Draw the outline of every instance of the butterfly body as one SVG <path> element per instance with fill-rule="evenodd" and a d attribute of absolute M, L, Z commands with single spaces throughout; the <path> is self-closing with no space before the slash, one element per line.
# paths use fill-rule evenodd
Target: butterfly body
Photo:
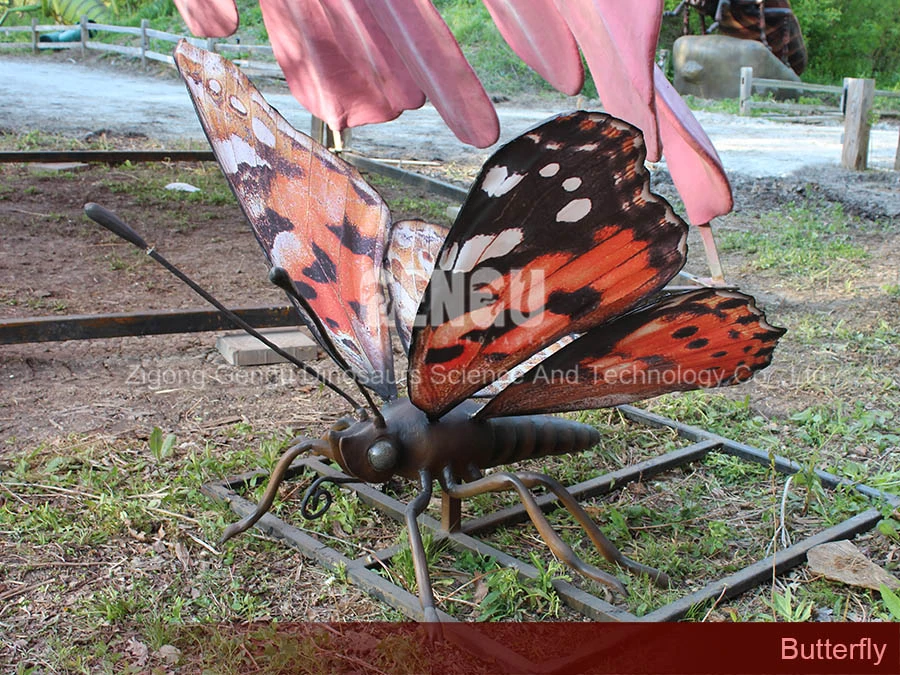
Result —
<path fill-rule="evenodd" d="M 250 527 L 269 507 L 292 459 L 306 450 L 331 458 L 353 479 L 380 484 L 397 475 L 416 481 L 421 489 L 404 512 L 425 620 L 437 620 L 426 557 L 416 519 L 428 507 L 435 479 L 449 497 L 463 499 L 489 491 L 516 491 L 539 533 L 556 556 L 578 572 L 624 593 L 620 580 L 581 559 L 551 527 L 531 490 L 539 487 L 553 494 L 607 560 L 666 585 L 667 576 L 626 558 L 611 544 L 566 488 L 548 476 L 529 471 L 487 471 L 520 460 L 582 451 L 601 441 L 596 429 L 548 413 L 617 405 L 677 391 L 737 384 L 768 365 L 782 329 L 770 326 L 750 295 L 708 288 L 667 295 L 663 290 L 686 262 L 687 225 L 663 198 L 650 191 L 644 138 L 638 129 L 606 114 L 581 111 L 556 116 L 503 146 L 485 163 L 450 230 L 419 221 L 391 222 L 388 207 L 357 170 L 287 124 L 233 63 L 181 41 L 174 56 L 221 167 L 272 266 L 269 277 L 286 291 L 321 347 L 361 389 L 372 409 L 337 424 L 319 440 L 307 439 L 288 450 L 276 466 L 257 511 L 226 530 L 226 537 Z M 395 382 L 389 319 L 408 355 L 406 399 Z M 321 478 L 310 487 L 300 509 L 311 518 L 328 508 L 306 510 L 307 501 L 319 502 Z M 380 408 L 371 400 L 369 389 L 386 401 Z"/>
<path fill-rule="evenodd" d="M 404 396 L 388 403 L 381 410 L 383 423 L 368 419 L 359 421 L 344 429 L 330 431 L 326 437 L 329 447 L 328 457 L 338 463 L 346 473 L 370 483 L 382 483 L 397 475 L 416 481 L 422 469 L 440 477 L 447 469 L 456 478 L 470 478 L 481 470 L 543 456 L 580 452 L 598 444 L 601 435 L 593 427 L 563 418 L 547 415 L 533 415 L 493 418 L 481 420 L 475 416 L 481 405 L 468 400 L 433 422 Z"/>

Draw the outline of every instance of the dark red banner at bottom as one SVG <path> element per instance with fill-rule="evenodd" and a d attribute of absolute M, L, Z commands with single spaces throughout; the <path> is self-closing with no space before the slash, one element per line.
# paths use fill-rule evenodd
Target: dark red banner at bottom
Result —
<path fill-rule="evenodd" d="M 258 666 L 272 655 L 292 672 L 415 673 L 602 673 L 719 675 L 724 674 L 900 673 L 900 624 L 880 623 L 731 624 L 719 623 L 629 623 L 465 623 L 427 624 L 400 623 L 306 623 L 257 626 L 207 626 L 200 629 L 228 632 L 242 643 L 241 650 Z"/>

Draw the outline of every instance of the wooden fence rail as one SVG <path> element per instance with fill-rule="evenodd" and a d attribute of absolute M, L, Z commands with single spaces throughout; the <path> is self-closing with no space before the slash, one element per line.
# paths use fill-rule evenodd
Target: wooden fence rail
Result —
<path fill-rule="evenodd" d="M 798 113 L 819 112 L 840 116 L 844 115 L 845 102 L 848 83 L 852 78 L 845 78 L 842 86 L 818 84 L 753 77 L 753 69 L 749 67 L 742 67 L 740 77 L 740 88 L 739 109 L 741 115 L 750 115 L 753 109 L 779 110 Z M 774 90 L 783 90 L 795 92 L 804 92 L 833 94 L 839 98 L 839 103 L 835 106 L 805 104 L 769 101 L 760 102 L 751 100 L 754 89 Z M 900 98 L 900 91 L 880 90 L 874 90 L 873 97 Z"/>
<path fill-rule="evenodd" d="M 30 47 L 34 53 L 44 50 L 79 49 L 84 53 L 88 50 L 111 52 L 140 59 L 145 68 L 148 61 L 155 61 L 175 65 L 171 54 L 150 49 L 150 40 L 174 43 L 185 37 L 194 44 L 213 51 L 246 53 L 271 60 L 234 59 L 235 63 L 248 73 L 284 79 L 283 72 L 274 60 L 272 48 L 268 45 L 248 45 L 224 43 L 213 39 L 199 39 L 150 28 L 148 20 L 144 19 L 139 27 L 91 23 L 83 16 L 79 25 L 40 24 L 37 19 L 32 19 L 31 25 L 19 26 L 0 26 L 0 34 L 28 33 L 31 38 Z M 136 45 L 117 44 L 91 39 L 95 32 L 102 32 L 132 36 L 138 40 Z M 80 40 L 68 42 L 40 42 L 41 34 L 63 32 L 80 29 Z M 0 42 L 0 49 L 17 49 L 28 48 L 29 43 L 24 41 Z"/>

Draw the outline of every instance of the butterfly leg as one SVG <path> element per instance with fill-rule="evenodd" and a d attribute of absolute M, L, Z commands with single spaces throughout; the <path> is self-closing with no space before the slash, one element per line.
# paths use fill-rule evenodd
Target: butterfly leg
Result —
<path fill-rule="evenodd" d="M 556 480 L 546 475 L 528 471 L 519 471 L 514 474 L 526 485 L 531 488 L 537 485 L 541 485 L 554 494 L 573 517 L 577 520 L 593 543 L 596 548 L 608 561 L 613 562 L 637 574 L 643 574 L 649 577 L 658 585 L 668 588 L 670 581 L 668 575 L 656 569 L 637 562 L 623 555 L 613 543 L 607 538 L 594 521 L 566 488 Z"/>
<path fill-rule="evenodd" d="M 405 517 L 419 596 L 426 622 L 433 623 L 439 621 L 427 564 L 427 558 L 424 546 L 417 522 L 417 517 L 428 507 L 432 494 L 432 474 L 428 471 L 422 468 L 419 473 L 421 491 L 407 506 L 405 510 Z"/>
<path fill-rule="evenodd" d="M 624 596 L 628 593 L 620 580 L 593 565 L 582 560 L 552 527 L 524 481 L 515 474 L 504 472 L 495 473 L 472 482 L 461 484 L 456 482 L 451 470 L 448 466 L 443 473 L 441 484 L 444 490 L 453 497 L 463 499 L 487 492 L 508 490 L 512 489 L 516 491 L 532 522 L 544 541 L 556 557 L 581 574 L 617 591 Z"/>
<path fill-rule="evenodd" d="M 278 462 L 270 475 L 266 489 L 255 511 L 236 523 L 229 525 L 224 531 L 218 542 L 220 545 L 236 535 L 245 531 L 254 525 L 271 507 L 281 483 L 288 469 L 296 457 L 310 451 L 320 454 L 329 447 L 324 440 L 301 437 L 293 440 L 298 441 L 286 450 Z"/>

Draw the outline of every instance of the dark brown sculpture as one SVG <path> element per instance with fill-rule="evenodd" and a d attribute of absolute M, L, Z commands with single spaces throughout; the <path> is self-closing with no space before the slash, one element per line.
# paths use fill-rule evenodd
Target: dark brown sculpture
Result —
<path fill-rule="evenodd" d="M 699 14 L 703 34 L 717 31 L 725 36 L 758 41 L 765 45 L 783 62 L 787 64 L 800 76 L 807 66 L 807 52 L 798 21 L 791 8 L 789 0 L 684 0 L 667 16 L 673 16 L 683 12 L 684 22 L 684 34 L 690 34 L 688 8 L 694 8 Z M 710 16 L 715 19 L 707 30 L 705 20 Z"/>

